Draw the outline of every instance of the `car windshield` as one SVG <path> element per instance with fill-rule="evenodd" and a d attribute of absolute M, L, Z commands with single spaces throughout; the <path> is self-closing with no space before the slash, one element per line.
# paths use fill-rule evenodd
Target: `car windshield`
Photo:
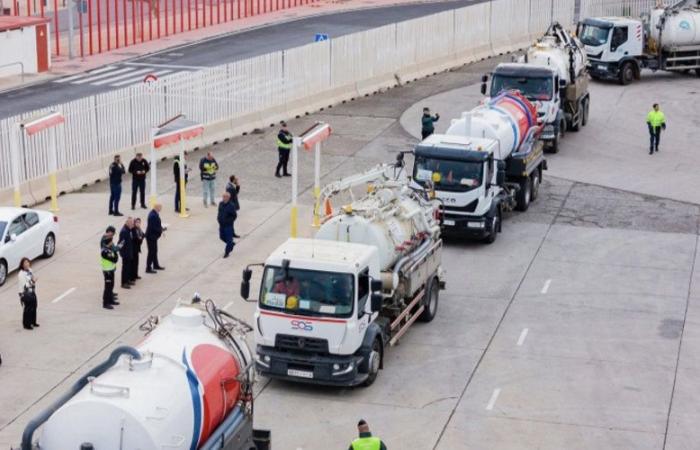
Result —
<path fill-rule="evenodd" d="M 579 37 L 581 42 L 586 45 L 594 46 L 598 46 L 602 45 L 606 43 L 608 39 L 610 29 L 596 26 L 589 24 L 584 24 Z"/>
<path fill-rule="evenodd" d="M 543 78 L 531 78 L 512 76 L 508 76 L 497 74 L 493 78 L 491 88 L 491 96 L 494 97 L 502 92 L 510 90 L 515 90 L 519 91 L 531 101 L 547 101 L 552 99 L 553 83 L 551 77 Z"/>
<path fill-rule="evenodd" d="M 1 239 L 4 235 L 4 232 L 7 225 L 7 222 L 0 221 L 0 237 Z"/>
<path fill-rule="evenodd" d="M 260 301 L 261 309 L 279 310 L 293 314 L 348 317 L 352 314 L 354 299 L 354 277 L 350 274 L 297 269 L 289 268 L 285 277 L 283 268 L 267 266 L 264 273 Z"/>
<path fill-rule="evenodd" d="M 424 186 L 431 180 L 437 190 L 464 192 L 477 188 L 481 185 L 483 176 L 483 162 L 469 161 L 461 161 L 431 158 L 422 156 L 418 156 L 415 161 L 413 178 L 420 184 Z"/>

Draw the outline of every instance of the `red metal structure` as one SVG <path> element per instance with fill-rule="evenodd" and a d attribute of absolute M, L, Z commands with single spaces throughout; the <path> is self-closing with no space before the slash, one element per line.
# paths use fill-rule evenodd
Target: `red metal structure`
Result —
<path fill-rule="evenodd" d="M 205 27 L 316 2 L 317 0 L 66 0 L 40 1 L 38 10 L 31 8 L 35 3 L 29 0 L 24 4 L 19 0 L 13 0 L 11 14 L 17 16 L 32 16 L 49 17 L 54 34 L 54 43 L 53 54 L 57 56 L 68 53 L 68 20 L 65 9 L 70 2 L 76 2 L 75 38 L 80 57 L 96 54 L 133 45 L 167 36 Z"/>

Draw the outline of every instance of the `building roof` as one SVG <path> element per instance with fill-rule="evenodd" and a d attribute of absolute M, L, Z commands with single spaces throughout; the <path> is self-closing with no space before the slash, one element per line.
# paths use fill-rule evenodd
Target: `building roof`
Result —
<path fill-rule="evenodd" d="M 0 32 L 2 32 L 48 23 L 50 22 L 50 18 L 32 17 L 14 16 L 10 16 L 0 15 Z"/>

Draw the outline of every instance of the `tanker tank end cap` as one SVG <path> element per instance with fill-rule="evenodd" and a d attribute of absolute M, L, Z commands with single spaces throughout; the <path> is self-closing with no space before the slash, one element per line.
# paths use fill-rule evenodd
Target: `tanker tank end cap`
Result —
<path fill-rule="evenodd" d="M 347 214 L 352 214 L 353 212 L 353 210 L 352 205 L 346 205 L 342 207 L 343 212 Z"/>
<path fill-rule="evenodd" d="M 195 308 L 182 306 L 174 309 L 170 317 L 173 321 L 174 324 L 179 326 L 194 327 L 201 325 L 203 323 L 204 319 L 202 312 Z"/>

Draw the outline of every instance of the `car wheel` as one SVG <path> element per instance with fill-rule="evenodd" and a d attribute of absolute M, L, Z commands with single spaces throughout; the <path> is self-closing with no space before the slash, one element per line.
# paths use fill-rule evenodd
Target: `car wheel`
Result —
<path fill-rule="evenodd" d="M 634 80 L 635 76 L 634 69 L 632 63 L 626 62 L 628 63 L 624 63 L 620 71 L 619 78 L 619 83 L 622 85 L 628 85 Z"/>
<path fill-rule="evenodd" d="M 376 380 L 378 376 L 381 365 L 382 353 L 380 339 L 376 337 L 373 343 L 372 349 L 368 357 L 369 358 L 368 365 L 368 378 L 364 381 L 363 386 L 367 387 L 372 385 Z"/>
<path fill-rule="evenodd" d="M 44 242 L 43 251 L 43 258 L 49 258 L 53 256 L 55 252 L 55 248 L 56 244 L 55 236 L 53 233 L 49 233 L 46 237 Z"/>
<path fill-rule="evenodd" d="M 7 263 L 5 260 L 0 260 L 0 286 L 4 285 L 7 279 L 8 272 L 8 268 Z"/>
<path fill-rule="evenodd" d="M 428 288 L 426 300 L 424 303 L 424 309 L 420 316 L 419 316 L 418 320 L 422 322 L 431 322 L 434 318 L 436 314 L 438 306 L 439 294 L 439 287 L 437 278 L 433 277 L 430 281 Z"/>

